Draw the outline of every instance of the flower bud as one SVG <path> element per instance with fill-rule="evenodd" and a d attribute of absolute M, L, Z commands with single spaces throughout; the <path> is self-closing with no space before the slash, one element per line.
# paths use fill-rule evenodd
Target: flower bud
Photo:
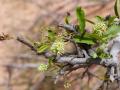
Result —
<path fill-rule="evenodd" d="M 40 64 L 38 68 L 39 71 L 43 72 L 47 70 L 48 69 L 48 65 L 46 64 Z"/>
<path fill-rule="evenodd" d="M 93 27 L 93 33 L 98 34 L 96 35 L 102 36 L 102 35 L 107 29 L 107 25 L 103 22 L 98 22 L 100 23 L 96 23 Z"/>
<path fill-rule="evenodd" d="M 60 54 L 62 54 L 64 51 L 64 41 L 61 39 L 57 40 L 55 40 L 55 41 L 52 45 L 50 49 L 55 53 Z"/>

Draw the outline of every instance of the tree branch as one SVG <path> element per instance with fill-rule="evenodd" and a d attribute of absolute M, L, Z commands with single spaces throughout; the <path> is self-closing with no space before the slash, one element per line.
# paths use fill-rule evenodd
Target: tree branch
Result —
<path fill-rule="evenodd" d="M 17 41 L 18 41 L 27 46 L 32 50 L 36 52 L 38 51 L 36 49 L 31 42 L 23 36 L 22 35 L 18 35 L 20 36 L 17 36 Z"/>
<path fill-rule="evenodd" d="M 34 68 L 36 68 L 40 65 L 38 64 L 9 64 L 8 65 L 4 65 L 2 66 L 12 68 L 21 69 Z"/>
<path fill-rule="evenodd" d="M 70 65 L 71 65 L 70 68 L 64 69 L 60 69 L 64 72 L 61 74 L 65 74 L 66 71 L 70 71 L 75 65 L 79 65 L 79 67 L 81 68 L 80 66 L 85 67 L 95 64 L 96 65 L 100 65 L 106 67 L 107 69 L 106 75 L 108 75 L 109 79 L 109 80 L 113 81 L 116 80 L 120 81 L 120 70 L 118 69 L 119 65 L 119 63 L 118 56 L 117 56 L 120 51 L 120 36 L 116 38 L 115 38 L 112 43 L 112 44 L 110 42 L 110 45 L 112 45 L 111 47 L 111 48 L 106 47 L 109 49 L 110 49 L 108 53 L 110 53 L 112 56 L 112 58 L 104 59 L 96 58 L 92 58 L 88 56 L 86 58 L 86 56 L 81 58 L 81 57 L 76 56 L 78 55 L 63 55 L 57 56 L 52 53 L 53 52 L 47 51 L 43 53 L 39 53 L 39 55 L 43 55 L 47 58 L 51 57 L 55 57 L 55 62 L 58 63 L 65 64 L 69 66 Z M 17 37 L 17 41 L 18 41 L 29 47 L 30 49 L 34 51 L 35 51 L 38 55 L 37 50 L 30 41 L 25 38 L 21 36 L 19 36 Z M 29 67 L 29 65 L 27 66 L 17 66 L 18 68 L 21 67 Z M 11 66 L 14 67 L 14 65 Z M 108 45 L 109 46 L 109 42 Z M 31 65 L 30 66 L 31 68 Z"/>

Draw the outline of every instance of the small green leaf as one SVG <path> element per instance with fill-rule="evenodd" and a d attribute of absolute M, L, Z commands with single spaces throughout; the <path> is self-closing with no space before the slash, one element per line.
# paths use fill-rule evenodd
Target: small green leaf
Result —
<path fill-rule="evenodd" d="M 70 13 L 67 13 L 66 17 L 65 15 L 65 22 L 66 24 L 70 24 Z"/>
<path fill-rule="evenodd" d="M 116 0 L 114 8 L 115 13 L 118 18 L 120 18 L 120 0 Z"/>
<path fill-rule="evenodd" d="M 79 24 L 79 30 L 81 34 L 84 32 L 85 26 L 85 14 L 82 8 L 81 7 L 77 7 L 76 12 L 77 17 Z"/>
<path fill-rule="evenodd" d="M 48 64 L 50 68 L 53 64 L 54 57 L 50 57 L 48 63 Z"/>
<path fill-rule="evenodd" d="M 109 28 L 108 29 L 104 34 L 104 36 L 108 36 L 107 37 L 110 35 L 113 35 L 111 36 L 118 34 L 120 31 L 120 26 L 114 25 Z"/>
<path fill-rule="evenodd" d="M 96 16 L 96 19 L 99 21 L 97 22 L 101 21 L 104 21 L 104 18 L 100 16 Z"/>
<path fill-rule="evenodd" d="M 108 21 L 108 24 L 109 26 L 113 24 L 114 22 L 114 18 L 115 20 L 116 16 L 111 16 Z"/>
<path fill-rule="evenodd" d="M 91 45 L 96 43 L 91 39 L 89 38 L 81 38 L 83 39 L 79 38 L 74 38 L 74 41 L 77 43 L 83 43 Z"/>
<path fill-rule="evenodd" d="M 51 30 L 48 30 L 48 36 L 49 40 L 54 41 L 55 39 L 55 37 L 56 33 Z"/>
<path fill-rule="evenodd" d="M 40 53 L 41 53 L 48 49 L 49 46 L 45 44 L 42 44 L 38 49 L 37 47 L 37 52 Z"/>
<path fill-rule="evenodd" d="M 101 37 L 93 33 L 91 34 L 85 34 L 85 38 L 86 37 L 90 38 L 95 41 L 97 40 L 101 40 Z"/>
<path fill-rule="evenodd" d="M 95 53 L 91 53 L 93 54 L 91 55 L 93 58 L 97 58 L 97 56 L 98 58 L 97 53 L 93 52 Z"/>

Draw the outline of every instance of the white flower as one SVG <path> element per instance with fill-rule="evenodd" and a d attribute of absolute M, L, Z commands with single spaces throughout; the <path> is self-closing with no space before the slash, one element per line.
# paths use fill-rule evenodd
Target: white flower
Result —
<path fill-rule="evenodd" d="M 117 25 L 119 25 L 120 23 L 120 19 L 119 18 L 115 18 L 114 20 L 114 24 Z"/>
<path fill-rule="evenodd" d="M 64 51 L 64 42 L 61 38 L 60 40 L 55 40 L 55 41 L 52 45 L 50 49 L 55 53 L 60 54 L 62 54 Z"/>

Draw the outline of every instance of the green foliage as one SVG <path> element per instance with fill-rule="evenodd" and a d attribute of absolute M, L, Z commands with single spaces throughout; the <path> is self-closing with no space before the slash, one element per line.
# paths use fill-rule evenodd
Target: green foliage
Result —
<path fill-rule="evenodd" d="M 50 47 L 46 44 L 41 44 L 40 47 L 37 48 L 37 52 L 40 53 L 41 53 L 48 49 Z"/>
<path fill-rule="evenodd" d="M 49 44 L 48 43 L 44 43 L 36 42 L 35 41 L 34 46 L 37 50 L 38 53 L 42 53 L 48 49 L 49 48 Z"/>
<path fill-rule="evenodd" d="M 66 17 L 65 15 L 65 22 L 66 24 L 70 24 L 70 13 L 67 13 Z"/>
<path fill-rule="evenodd" d="M 50 68 L 53 64 L 54 57 L 50 57 L 48 63 Z"/>
<path fill-rule="evenodd" d="M 54 42 L 56 38 L 56 33 L 52 30 L 50 28 L 46 31 L 48 31 L 48 34 L 46 38 L 46 41 L 42 42 L 44 41 L 35 42 L 34 45 L 35 49 L 36 48 L 38 53 L 42 53 L 49 49 L 52 42 Z"/>
<path fill-rule="evenodd" d="M 35 42 L 35 45 L 34 45 L 37 50 L 38 53 L 42 53 L 46 51 L 50 51 L 53 55 L 48 58 L 48 64 L 40 64 L 38 68 L 38 70 L 42 72 L 47 71 L 54 72 L 55 74 L 60 72 L 61 70 L 59 69 L 64 69 L 64 67 L 68 64 L 66 63 L 57 63 L 56 61 L 56 57 L 60 56 L 69 55 L 69 53 L 64 53 L 66 52 L 65 49 L 66 49 L 65 44 L 68 45 L 65 43 L 70 41 L 70 42 L 77 47 L 78 47 L 83 50 L 84 49 L 89 56 L 94 60 L 95 58 L 99 58 L 101 60 L 105 59 L 112 58 L 112 55 L 109 54 L 109 52 L 105 51 L 107 47 L 108 42 L 115 37 L 120 33 L 120 0 L 116 0 L 115 7 L 115 12 L 116 16 L 110 16 L 104 17 L 100 16 L 96 16 L 96 22 L 86 19 L 84 10 L 80 7 L 77 7 L 76 10 L 76 15 L 78 23 L 76 24 L 71 24 L 69 18 L 70 20 L 70 15 L 68 12 L 65 18 L 65 25 L 70 26 L 69 28 L 65 28 L 66 32 L 62 32 L 62 31 L 58 33 L 53 30 L 50 28 L 47 30 L 45 31 L 48 31 L 47 39 L 43 42 Z M 67 88 L 71 87 L 71 82 L 70 82 L 66 80 L 64 83 L 64 87 Z M 85 28 L 86 24 L 86 20 L 87 21 L 91 23 L 91 28 L 92 26 L 91 30 Z M 72 31 L 77 31 L 75 32 L 69 32 L 69 29 Z M 76 53 L 72 53 L 71 56 L 74 54 L 77 56 Z M 68 33 L 67 31 L 68 30 Z"/>
<path fill-rule="evenodd" d="M 83 36 L 90 38 L 95 42 L 97 42 L 97 40 L 101 40 L 101 37 L 94 33 L 87 33 Z"/>
<path fill-rule="evenodd" d="M 114 21 L 116 17 L 117 16 L 110 16 L 108 19 L 107 24 L 109 28 L 111 25 L 114 25 Z"/>
<path fill-rule="evenodd" d="M 115 13 L 118 18 L 120 18 L 120 0 L 116 0 L 114 8 Z"/>
<path fill-rule="evenodd" d="M 59 73 L 59 74 L 63 73 L 65 66 L 69 63 L 60 63 L 56 62 L 56 59 L 60 57 L 58 56 L 66 56 L 66 57 L 70 55 L 72 57 L 73 54 L 77 56 L 76 53 L 66 53 L 66 49 L 67 51 L 65 44 L 67 45 L 66 42 L 69 42 L 83 50 L 84 49 L 89 56 L 94 60 L 98 59 L 102 60 L 110 58 L 112 61 L 112 56 L 109 52 L 105 51 L 107 47 L 108 42 L 118 35 L 119 32 L 120 34 L 120 0 L 116 0 L 115 7 L 115 12 L 116 16 L 110 16 L 104 17 L 100 16 L 96 16 L 96 22 L 86 19 L 84 10 L 80 7 L 77 7 L 76 10 L 76 15 L 78 23 L 76 24 L 71 24 L 70 21 L 70 15 L 68 12 L 65 18 L 65 25 L 70 26 L 69 28 L 64 28 L 65 32 L 62 31 L 60 32 L 57 30 L 56 31 L 51 28 L 47 29 L 48 32 L 46 38 L 48 38 L 38 42 L 36 42 L 34 43 L 35 49 L 36 47 L 38 53 L 42 53 L 46 51 L 49 51 L 53 56 L 50 55 L 48 59 L 48 64 L 40 64 L 38 68 L 38 70 L 42 72 L 47 71 L 48 73 L 48 71 L 53 74 L 54 73 L 55 75 Z M 65 88 L 70 88 L 71 86 L 71 82 L 67 80 L 65 80 L 64 85 Z M 93 28 L 86 29 L 86 21 L 92 23 L 91 26 Z M 110 78 L 105 78 L 102 80 L 107 80 Z M 68 74 L 64 74 L 64 80 L 66 75 Z M 70 28 L 71 32 L 69 32 L 69 30 Z M 78 51 L 75 48 L 76 52 Z M 85 57 L 85 53 L 83 53 L 84 55 Z M 73 67 L 72 67 L 73 69 L 75 68 Z M 70 67 L 71 68 L 72 64 Z M 60 28 L 56 28 L 58 29 Z M 67 31 L 68 29 L 68 33 Z M 73 32 L 74 31 L 76 32 Z M 69 74 L 69 71 L 68 72 Z"/>
<path fill-rule="evenodd" d="M 115 25 L 114 21 L 116 17 L 117 16 L 111 16 L 106 20 L 104 20 L 106 19 L 100 16 L 96 16 L 97 21 L 93 26 L 93 33 L 86 33 L 85 30 L 85 19 L 86 21 L 85 16 L 85 14 L 82 8 L 81 7 L 77 7 L 76 10 L 76 14 L 79 24 L 79 29 L 81 33 L 81 35 L 74 35 L 74 38 L 73 38 L 76 43 L 82 43 L 86 44 L 93 45 L 97 43 L 102 44 L 102 43 L 106 43 L 113 37 L 117 35 L 117 32 L 118 34 L 120 30 L 119 29 L 120 27 Z"/>
<path fill-rule="evenodd" d="M 104 52 L 104 48 L 102 48 L 98 47 L 96 51 L 97 57 L 102 58 L 100 59 L 111 58 L 111 55 Z"/>
<path fill-rule="evenodd" d="M 115 19 L 119 20 L 120 14 L 119 9 L 120 11 L 120 0 L 116 0 L 115 6 L 115 10 L 116 16 L 112 16 L 106 17 L 105 18 L 100 16 L 96 16 L 96 21 L 98 22 L 94 22 L 91 26 L 92 28 L 91 32 L 87 32 L 87 30 L 85 28 L 86 24 L 86 20 L 92 22 L 92 21 L 86 19 L 84 10 L 80 7 L 77 7 L 76 10 L 76 15 L 78 23 L 73 25 L 73 27 L 72 28 L 76 30 L 77 33 L 72 32 L 68 33 L 66 28 L 66 33 L 60 32 L 58 35 L 54 30 L 50 29 L 46 30 L 48 31 L 47 41 L 43 42 L 45 43 L 36 42 L 35 45 L 36 48 L 39 54 L 40 53 L 45 52 L 46 50 L 50 51 L 55 54 L 57 55 L 61 55 L 64 54 L 65 47 L 65 43 L 70 40 L 74 40 L 76 44 L 77 42 L 78 44 L 79 45 L 86 45 L 91 47 L 89 48 L 94 50 L 94 52 L 89 55 L 93 58 L 100 58 L 102 59 L 111 58 L 112 56 L 104 51 L 105 47 L 106 49 L 107 44 L 112 38 L 116 37 L 119 32 L 120 34 L 120 24 L 116 24 L 116 23 Z M 48 63 L 48 65 L 45 65 L 41 64 L 39 68 L 40 71 L 45 71 L 49 68 L 55 67 L 55 62 L 54 64 L 55 57 L 50 57 Z M 71 25 L 70 20 L 70 15 L 68 14 L 65 18 L 65 22 L 68 26 Z M 65 87 L 67 88 L 71 85 L 67 82 L 65 82 Z M 59 67 L 62 67 L 62 65 L 59 65 Z M 119 23 L 118 21 L 117 23 Z M 67 37 L 67 41 L 66 39 Z M 82 46 L 78 46 L 80 47 Z"/>
<path fill-rule="evenodd" d="M 48 30 L 48 38 L 51 42 L 55 40 L 56 39 L 55 35 L 56 37 L 56 33 L 51 30 Z"/>
<path fill-rule="evenodd" d="M 88 37 L 84 37 L 80 38 L 82 37 L 76 35 L 74 38 L 74 40 L 76 43 L 80 43 L 89 44 L 90 45 L 95 44 L 95 43 L 92 38 Z"/>
<path fill-rule="evenodd" d="M 109 58 L 112 56 L 104 52 L 104 49 L 106 45 L 107 42 L 108 44 L 109 40 L 110 40 L 114 37 L 117 36 L 117 35 L 120 31 L 120 26 L 115 24 L 115 20 L 116 16 L 108 16 L 110 17 L 106 19 L 100 16 L 96 16 L 97 22 L 93 25 L 93 29 L 92 33 L 87 33 L 87 31 L 84 35 L 83 33 L 85 29 L 85 16 L 84 11 L 80 8 L 82 7 L 78 7 L 76 10 L 76 12 L 79 24 L 80 32 L 82 32 L 82 36 L 83 34 L 82 38 L 81 35 L 74 35 L 74 36 L 73 40 L 77 43 L 82 43 L 90 45 L 98 45 L 98 47 L 95 52 L 91 55 L 94 58 L 98 58 L 96 57 L 103 58 Z M 116 5 L 118 5 L 118 3 L 120 1 L 116 1 L 117 3 Z M 117 10 L 118 10 L 118 6 L 117 6 Z M 82 21 L 82 25 L 81 23 Z M 120 3 L 119 5 L 120 6 Z"/>
<path fill-rule="evenodd" d="M 81 7 L 77 7 L 76 11 L 76 15 L 79 23 L 79 32 L 82 34 L 84 32 L 85 28 L 85 14 L 82 8 Z"/>
<path fill-rule="evenodd" d="M 108 37 L 112 35 L 112 36 L 116 36 L 116 33 L 117 35 L 120 31 L 120 26 L 114 25 L 109 28 L 108 29 L 104 34 L 105 37 Z"/>
<path fill-rule="evenodd" d="M 79 25 L 77 25 L 80 33 L 80 35 L 78 34 L 71 34 L 73 38 L 72 39 L 77 43 L 81 43 L 91 45 L 96 45 L 96 44 L 100 45 L 104 43 L 107 43 L 111 38 L 116 36 L 120 31 L 120 26 L 115 25 L 114 23 L 114 19 L 116 18 L 115 16 L 111 16 L 106 20 L 104 20 L 106 19 L 100 16 L 96 16 L 97 22 L 92 26 L 93 28 L 92 33 L 89 33 L 85 31 L 85 22 L 86 22 L 84 10 L 80 7 L 77 7 L 76 10 L 76 14 Z M 37 49 L 38 53 L 41 53 L 49 49 L 50 50 L 56 53 L 60 53 L 59 54 L 63 53 L 64 49 L 64 41 L 59 39 L 59 38 L 55 32 L 53 30 L 49 29 L 48 32 L 48 41 L 41 44 L 37 44 Z M 68 15 L 65 18 L 65 23 L 68 24 L 69 24 L 69 21 L 70 15 L 66 14 Z M 118 2 L 117 0 L 115 1 Z M 117 5 L 116 3 L 115 5 Z"/>
<path fill-rule="evenodd" d="M 104 21 L 104 18 L 100 16 L 96 16 L 97 21 L 99 22 Z"/>
<path fill-rule="evenodd" d="M 94 52 L 91 54 L 92 58 L 97 58 L 98 57 L 97 53 Z"/>

